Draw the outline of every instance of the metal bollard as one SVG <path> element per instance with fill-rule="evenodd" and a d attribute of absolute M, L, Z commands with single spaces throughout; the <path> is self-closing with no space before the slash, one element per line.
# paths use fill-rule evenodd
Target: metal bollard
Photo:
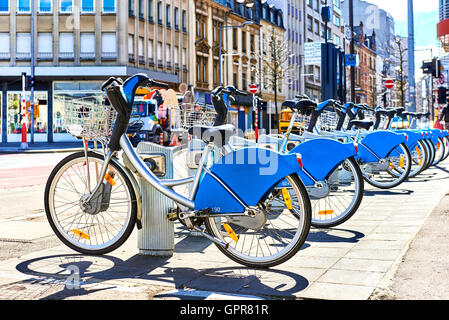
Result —
<path fill-rule="evenodd" d="M 162 194 L 142 179 L 138 178 L 142 195 L 142 229 L 138 231 L 138 242 L 139 254 L 145 255 L 169 257 L 173 256 L 174 244 L 174 223 L 168 220 L 167 215 L 174 206 L 173 201 Z M 138 145 L 137 150 L 138 154 L 145 158 L 156 157 L 163 160 L 165 167 L 165 173 L 157 174 L 160 179 L 173 179 L 173 157 L 176 147 L 165 147 L 152 143 L 143 142 Z"/>

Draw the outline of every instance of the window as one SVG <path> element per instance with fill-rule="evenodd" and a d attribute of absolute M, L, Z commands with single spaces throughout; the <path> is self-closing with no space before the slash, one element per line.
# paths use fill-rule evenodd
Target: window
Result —
<path fill-rule="evenodd" d="M 242 31 L 242 52 L 246 52 L 246 43 L 247 39 L 246 32 Z"/>
<path fill-rule="evenodd" d="M 40 13 L 51 13 L 52 11 L 52 1 L 50 0 L 39 0 L 39 4 L 38 11 Z"/>
<path fill-rule="evenodd" d="M 162 25 L 162 3 L 160 0 L 157 5 L 157 12 L 158 24 Z"/>
<path fill-rule="evenodd" d="M 0 46 L 0 60 L 5 59 L 9 59 L 10 57 L 10 37 L 9 33 L 0 33 L 0 43 L 1 43 L 4 45 Z"/>
<path fill-rule="evenodd" d="M 307 27 L 308 31 L 314 32 L 313 31 L 313 20 L 311 16 L 307 16 Z"/>
<path fill-rule="evenodd" d="M 0 0 L 0 12 L 7 12 L 5 13 L 9 12 L 9 0 Z"/>
<path fill-rule="evenodd" d="M 89 33 L 83 32 L 81 33 L 80 34 L 80 58 L 85 59 L 91 59 L 95 57 L 95 34 L 93 33 Z"/>
<path fill-rule="evenodd" d="M 236 50 L 238 49 L 237 37 L 238 35 L 237 29 L 233 29 L 233 49 Z"/>
<path fill-rule="evenodd" d="M 30 1 L 31 0 L 18 0 L 17 3 L 17 11 L 20 13 L 29 13 L 31 12 Z"/>
<path fill-rule="evenodd" d="M 129 14 L 129 16 L 133 17 L 134 15 L 134 1 L 132 0 L 128 0 Z"/>
<path fill-rule="evenodd" d="M 187 50 L 188 49 L 184 48 L 182 50 L 182 62 L 183 68 L 186 68 L 187 51 Z"/>
<path fill-rule="evenodd" d="M 60 33 L 59 38 L 59 57 L 62 59 L 72 59 L 74 55 L 74 42 L 73 33 Z"/>
<path fill-rule="evenodd" d="M 128 53 L 129 55 L 133 55 L 134 53 L 134 37 L 133 35 L 129 35 L 128 38 Z"/>
<path fill-rule="evenodd" d="M 333 16 L 334 20 L 333 18 L 334 25 L 339 26 L 341 25 L 340 18 L 340 17 L 334 14 Z"/>
<path fill-rule="evenodd" d="M 179 30 L 179 10 L 176 6 L 174 10 L 174 26 L 176 30 Z"/>
<path fill-rule="evenodd" d="M 171 6 L 167 4 L 166 7 L 166 23 L 167 27 L 171 27 Z"/>
<path fill-rule="evenodd" d="M 81 12 L 84 13 L 93 13 L 94 11 L 94 0 L 82 0 Z"/>
<path fill-rule="evenodd" d="M 115 13 L 116 9 L 115 8 L 115 0 L 103 0 L 102 11 L 104 13 Z"/>
<path fill-rule="evenodd" d="M 102 42 L 101 40 L 102 48 L 102 58 L 116 58 L 117 56 L 117 50 L 116 33 L 110 32 L 104 32 L 106 33 L 102 33 Z"/>
<path fill-rule="evenodd" d="M 144 39 L 143 37 L 139 37 L 138 40 L 138 53 L 139 59 L 143 60 L 144 54 Z"/>
<path fill-rule="evenodd" d="M 158 42 L 157 47 L 157 56 L 158 64 L 161 65 L 162 65 L 162 43 L 160 42 Z"/>
<path fill-rule="evenodd" d="M 139 0 L 138 4 L 139 6 L 139 18 L 144 19 L 144 9 L 143 0 Z"/>
<path fill-rule="evenodd" d="M 179 67 L 179 47 L 177 46 L 175 46 L 174 51 L 174 63 L 176 67 Z"/>
<path fill-rule="evenodd" d="M 154 48 L 154 44 L 153 40 L 150 39 L 148 42 L 148 52 L 147 54 L 149 59 L 149 63 L 152 64 L 154 63 L 154 57 L 153 52 Z"/>
<path fill-rule="evenodd" d="M 31 40 L 31 34 L 29 33 L 17 33 L 16 37 L 17 45 L 16 53 L 17 59 L 30 59 L 31 57 L 31 44 L 30 46 Z"/>
<path fill-rule="evenodd" d="M 38 47 L 38 58 L 41 59 L 51 59 L 53 50 L 52 43 L 53 45 L 52 37 L 52 33 L 38 33 L 37 39 L 38 43 L 37 45 Z"/>
<path fill-rule="evenodd" d="M 60 0 L 60 12 L 63 13 L 71 13 L 72 11 L 72 0 Z"/>
<path fill-rule="evenodd" d="M 186 24 L 187 23 L 186 18 L 186 10 L 183 10 L 182 13 L 182 31 L 185 32 L 187 31 Z"/>
<path fill-rule="evenodd" d="M 171 61 L 171 46 L 170 44 L 166 44 L 166 51 L 165 56 L 166 54 L 165 58 L 166 62 L 168 62 L 170 65 Z"/>
<path fill-rule="evenodd" d="M 149 0 L 148 3 L 148 18 L 150 22 L 153 22 L 154 21 L 153 12 L 153 0 Z"/>

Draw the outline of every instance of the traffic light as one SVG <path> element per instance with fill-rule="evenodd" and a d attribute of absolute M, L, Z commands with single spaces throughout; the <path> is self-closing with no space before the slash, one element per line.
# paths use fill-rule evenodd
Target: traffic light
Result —
<path fill-rule="evenodd" d="M 440 78 L 442 69 L 442 65 L 440 60 L 438 58 L 434 58 L 432 61 L 432 72 L 433 77 L 438 78 Z"/>
<path fill-rule="evenodd" d="M 439 87 L 438 92 L 438 104 L 446 104 L 447 102 L 447 88 L 443 87 Z"/>
<path fill-rule="evenodd" d="M 25 81 L 26 85 L 26 89 L 29 90 L 35 86 L 35 78 L 30 76 L 26 76 L 26 80 Z"/>
<path fill-rule="evenodd" d="M 432 61 L 424 61 L 423 64 L 424 65 L 420 68 L 422 69 L 424 74 L 431 74 L 435 73 L 433 71 L 433 66 Z"/>

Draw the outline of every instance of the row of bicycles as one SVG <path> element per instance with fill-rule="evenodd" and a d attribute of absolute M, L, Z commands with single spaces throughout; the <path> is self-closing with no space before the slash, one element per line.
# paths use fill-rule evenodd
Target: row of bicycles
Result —
<path fill-rule="evenodd" d="M 214 124 L 197 123 L 188 129 L 189 141 L 176 154 L 185 160 L 187 170 L 180 170 L 185 175 L 163 180 L 154 171 L 155 163 L 148 163 L 139 155 L 126 134 L 137 89 L 141 87 L 166 88 L 165 84 L 154 81 L 143 74 L 138 74 L 124 81 L 111 77 L 102 87 L 109 102 L 104 107 L 104 115 L 86 114 L 80 117 L 72 110 L 66 114 L 69 132 L 86 141 L 84 151 L 75 153 L 62 160 L 51 173 L 45 189 L 45 208 L 50 225 L 61 241 L 72 249 L 84 254 L 106 254 L 120 247 L 128 238 L 135 227 L 142 228 L 141 193 L 137 177 L 149 184 L 163 196 L 174 201 L 168 217 L 178 220 L 187 228 L 209 239 L 225 255 L 236 262 L 249 267 L 266 268 L 281 264 L 295 255 L 307 239 L 311 226 L 318 228 L 330 228 L 345 222 L 355 214 L 363 198 L 365 182 L 382 189 L 396 187 L 411 177 L 415 177 L 449 156 L 448 132 L 426 128 L 426 114 L 406 113 L 403 109 L 387 110 L 349 103 L 344 105 L 332 100 L 318 104 L 305 97 L 283 102 L 283 107 L 292 110 L 291 122 L 286 134 L 263 134 L 256 141 L 240 138 L 234 126 L 227 123 L 227 107 L 231 99 L 244 94 L 233 87 L 218 87 L 212 93 L 212 101 L 217 114 Z M 101 143 L 102 149 L 89 149 L 88 139 Z M 398 119 L 410 124 L 409 129 L 400 129 Z"/>

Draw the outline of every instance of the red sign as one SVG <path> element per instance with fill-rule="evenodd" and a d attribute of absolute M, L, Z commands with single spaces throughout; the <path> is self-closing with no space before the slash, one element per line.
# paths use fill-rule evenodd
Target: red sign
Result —
<path fill-rule="evenodd" d="M 252 94 L 256 94 L 258 91 L 258 86 L 256 85 L 251 85 L 249 88 L 249 92 Z"/>
<path fill-rule="evenodd" d="M 441 74 L 439 78 L 439 82 L 441 85 L 445 83 L 445 78 L 444 74 Z"/>
<path fill-rule="evenodd" d="M 385 80 L 385 86 L 387 89 L 391 89 L 393 88 L 395 84 L 393 80 L 389 79 L 387 80 Z"/>

